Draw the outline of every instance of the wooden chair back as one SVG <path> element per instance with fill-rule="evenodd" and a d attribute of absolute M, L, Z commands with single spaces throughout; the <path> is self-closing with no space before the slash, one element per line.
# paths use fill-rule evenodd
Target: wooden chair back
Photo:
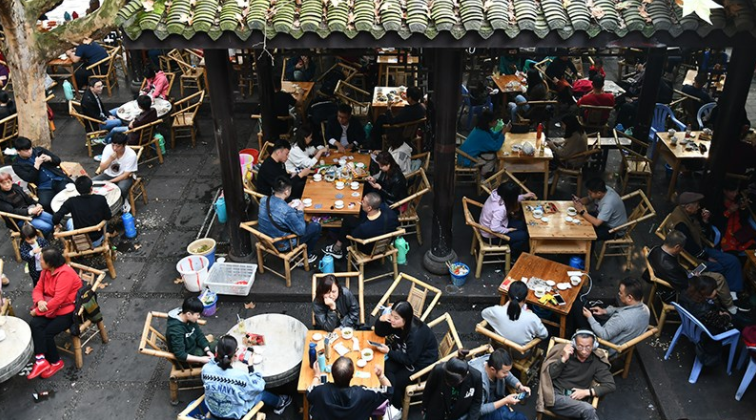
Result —
<path fill-rule="evenodd" d="M 387 253 L 393 249 L 393 243 L 396 238 L 405 234 L 406 233 L 404 229 L 398 229 L 398 230 L 374 237 L 366 239 L 361 239 L 355 238 L 348 234 L 346 238 L 350 240 L 352 249 L 359 249 L 359 245 L 366 246 L 371 250 L 363 253 L 369 258 L 375 258 Z"/>
<path fill-rule="evenodd" d="M 263 144 L 263 145 L 258 156 L 258 161 L 261 163 L 265 161 L 270 155 L 271 152 L 274 145 L 274 143 L 267 141 Z"/>
<path fill-rule="evenodd" d="M 465 221 L 467 225 L 472 227 L 475 235 L 476 240 L 480 243 L 485 243 L 492 244 L 492 241 L 495 237 L 509 241 L 510 239 L 507 235 L 495 232 L 477 222 L 471 212 L 470 206 L 480 207 L 482 210 L 483 204 L 464 196 L 463 199 L 463 209 L 465 216 Z M 493 237 L 490 238 L 485 238 L 480 232 L 485 232 Z"/>
<path fill-rule="evenodd" d="M 364 278 L 362 272 L 340 272 L 336 273 L 317 273 L 312 276 L 312 300 L 315 300 L 318 279 L 331 275 L 338 279 L 340 284 L 350 290 L 350 280 L 353 279 L 358 283 L 358 294 L 359 308 L 360 324 L 365 324 L 364 293 Z M 312 325 L 315 326 L 314 311 L 312 317 Z"/>
<path fill-rule="evenodd" d="M 161 118 L 151 123 L 128 130 L 124 134 L 128 135 L 133 134 L 137 134 L 139 140 L 137 144 L 139 146 L 145 146 L 152 142 L 158 125 L 164 121 Z"/>
<path fill-rule="evenodd" d="M 429 169 L 430 160 L 431 154 L 430 152 L 421 152 L 423 153 L 418 153 L 411 156 L 411 160 L 412 162 L 420 160 L 420 168 L 421 168 L 427 173 Z"/>
<path fill-rule="evenodd" d="M 20 247 L 21 236 L 20 235 L 20 229 L 18 222 L 22 221 L 25 223 L 30 223 L 33 218 L 26 216 L 20 216 L 12 213 L 0 212 L 0 216 L 9 228 L 8 230 L 11 243 L 14 250 L 15 257 L 17 262 L 21 262 Z"/>
<path fill-rule="evenodd" d="M 372 99 L 372 95 L 368 92 L 357 87 L 343 80 L 340 80 L 337 85 L 334 91 L 335 96 L 352 107 L 352 115 L 357 117 L 363 119 L 368 117 Z"/>
<path fill-rule="evenodd" d="M 652 285 L 646 304 L 649 308 L 657 324 L 658 329 L 656 333 L 657 337 L 659 336 L 666 322 L 680 323 L 677 321 L 667 321 L 666 318 L 668 312 L 676 312 L 673 306 L 665 302 L 660 297 L 660 303 L 661 307 L 658 312 L 655 305 L 655 299 L 660 288 L 669 290 L 676 293 L 674 287 L 668 282 L 656 276 L 654 270 L 649 261 L 648 256 L 651 250 L 645 245 L 642 250 L 648 275 Z"/>
<path fill-rule="evenodd" d="M 513 358 L 513 368 L 520 372 L 519 378 L 522 383 L 527 386 L 532 380 L 535 375 L 534 368 L 543 357 L 543 351 L 536 346 L 542 341 L 540 338 L 535 338 L 524 345 L 520 345 L 496 333 L 490 326 L 487 321 L 484 320 L 476 325 L 475 331 L 480 334 L 488 337 L 491 342 L 494 343 L 494 347 L 503 347 L 511 354 L 519 356 Z"/>
<path fill-rule="evenodd" d="M 170 115 L 173 119 L 173 124 L 186 125 L 193 125 L 199 108 L 202 104 L 205 94 L 205 90 L 200 90 L 178 101 L 173 104 L 173 110 L 176 110 Z"/>
<path fill-rule="evenodd" d="M 260 244 L 269 252 L 281 258 L 284 258 L 287 251 L 281 251 L 277 248 L 276 243 L 288 241 L 290 249 L 296 248 L 296 239 L 298 238 L 296 234 L 291 234 L 281 237 L 273 238 L 252 227 L 253 225 L 257 225 L 257 221 L 242 223 L 242 228 L 252 233 L 257 239 Z"/>
<path fill-rule="evenodd" d="M 384 125 L 384 150 L 387 150 L 387 139 L 399 137 L 409 144 L 413 144 L 414 140 L 417 135 L 417 132 L 420 127 L 426 120 L 426 117 L 418 120 L 392 125 L 390 124 Z"/>
<path fill-rule="evenodd" d="M 521 345 L 508 339 L 505 337 L 494 332 L 486 320 L 484 320 L 477 324 L 476 325 L 475 332 L 480 334 L 508 349 L 512 349 L 522 355 L 527 354 L 542 341 L 540 338 L 535 338 L 526 344 L 525 345 Z"/>
<path fill-rule="evenodd" d="M 578 114 L 581 118 L 582 125 L 587 128 L 600 128 L 605 127 L 609 119 L 609 115 L 614 108 L 609 106 L 580 105 Z"/>
<path fill-rule="evenodd" d="M 638 224 L 644 221 L 652 218 L 656 216 L 656 213 L 650 201 L 642 190 L 640 189 L 620 197 L 624 204 L 635 197 L 639 197 L 640 201 L 629 215 L 627 222 L 612 229 L 608 232 L 612 233 L 624 230 L 627 238 L 638 225 Z"/>
<path fill-rule="evenodd" d="M 101 80 L 105 85 L 108 91 L 108 96 L 112 96 L 112 87 L 118 84 L 118 77 L 116 71 L 115 61 L 121 52 L 121 47 L 119 46 L 109 51 L 107 57 L 86 67 L 86 70 L 90 71 L 93 73 L 91 77 Z M 102 65 L 106 65 L 103 72 Z"/>
<path fill-rule="evenodd" d="M 431 191 L 431 186 L 426 175 L 424 170 L 421 168 L 417 171 L 413 172 L 407 176 L 408 192 L 408 196 L 401 200 L 396 202 L 389 207 L 392 209 L 400 209 L 400 215 L 407 213 L 415 214 L 418 210 L 423 196 Z"/>
<path fill-rule="evenodd" d="M 69 101 L 69 114 L 75 118 L 85 129 L 87 133 L 95 131 L 100 131 L 100 125 L 103 121 L 92 118 L 83 114 L 80 102 L 73 100 Z"/>
<path fill-rule="evenodd" d="M 266 196 L 256 191 L 256 187 L 254 183 L 255 182 L 248 183 L 245 179 L 244 186 L 244 192 L 250 195 L 250 196 L 256 203 L 258 207 L 259 207 L 261 199 Z"/>
<path fill-rule="evenodd" d="M 18 137 L 18 112 L 8 116 L 1 120 L 0 121 L 0 144 Z"/>
<path fill-rule="evenodd" d="M 371 316 L 376 316 L 382 307 L 388 305 L 391 297 L 395 290 L 401 285 L 406 284 L 405 282 L 409 282 L 410 289 L 405 300 L 412 306 L 414 315 L 423 321 L 427 318 L 442 296 L 442 291 L 435 287 L 416 278 L 404 273 L 398 275 L 371 312 Z M 425 306 L 429 293 L 434 295 L 429 305 Z"/>
<path fill-rule="evenodd" d="M 185 56 L 177 49 L 175 49 L 170 51 L 167 55 L 172 60 L 177 63 L 183 75 L 195 76 L 197 72 L 197 68 L 193 67 L 188 61 L 191 59 L 187 56 Z"/>
<path fill-rule="evenodd" d="M 349 82 L 355 75 L 359 74 L 359 69 L 340 61 L 337 62 L 319 76 L 317 80 L 318 82 L 322 82 L 325 77 L 330 73 L 335 70 L 339 70 L 344 76 L 344 81 Z M 285 65 L 284 70 L 285 72 Z"/>
<path fill-rule="evenodd" d="M 140 340 L 139 344 L 138 351 L 141 354 L 163 358 L 169 361 L 175 369 L 182 370 L 188 369 L 176 359 L 175 355 L 169 351 L 166 337 L 163 332 L 159 331 L 153 323 L 159 319 L 168 320 L 168 313 L 154 311 L 150 311 L 147 315 Z M 202 325 L 206 325 L 206 320 L 199 319 L 196 324 Z"/>
<path fill-rule="evenodd" d="M 659 225 L 655 231 L 655 235 L 665 241 L 667 235 L 670 231 L 674 230 L 675 226 L 669 222 L 672 213 L 670 212 L 665 218 Z M 685 250 L 682 250 L 681 254 L 680 254 L 687 263 L 689 269 L 698 266 L 698 260 L 693 256 Z M 714 246 L 709 241 L 704 238 L 701 239 L 711 246 Z"/>
<path fill-rule="evenodd" d="M 74 230 L 66 232 L 56 232 L 55 237 L 65 240 L 66 251 L 71 252 L 76 254 L 80 254 L 93 251 L 95 248 L 91 239 L 89 233 L 101 230 L 104 237 L 103 243 L 107 243 L 107 230 L 106 221 L 101 221 L 100 223 L 94 226 Z"/>
<path fill-rule="evenodd" d="M 447 356 L 453 352 L 456 352 L 464 347 L 455 326 L 452 318 L 448 312 L 429 322 L 428 325 L 431 329 L 445 322 L 447 327 L 446 331 L 442 337 L 438 342 L 438 347 L 439 359 Z"/>
<path fill-rule="evenodd" d="M 203 408 L 204 404 L 205 394 L 193 401 L 183 410 L 177 415 L 177 420 L 192 420 L 198 418 L 206 418 L 208 419 L 213 418 L 209 412 Z M 240 420 L 266 420 L 266 414 L 259 411 L 264 407 L 264 402 L 260 401 L 248 412 Z M 197 416 L 203 416 L 201 417 L 195 417 Z"/>
<path fill-rule="evenodd" d="M 649 144 L 622 132 L 620 132 L 615 129 L 613 133 L 617 147 L 622 153 L 621 153 L 623 160 L 627 159 L 631 156 L 633 159 L 646 160 L 651 161 L 646 156 Z M 632 142 L 630 147 L 624 145 L 620 142 L 619 137 L 623 137 L 628 139 Z"/>
<path fill-rule="evenodd" d="M 526 193 L 533 193 L 526 185 L 505 168 L 500 170 L 481 182 L 481 188 L 489 195 L 502 184 L 510 181 L 516 184 Z"/>
<path fill-rule="evenodd" d="M 646 331 L 637 337 L 624 343 L 619 345 L 603 339 L 598 338 L 598 342 L 605 347 L 613 350 L 616 352 L 612 359 L 617 360 L 624 357 L 624 362 L 621 368 L 612 372 L 614 376 L 621 374 L 623 379 L 626 379 L 629 374 L 629 368 L 636 345 L 644 341 L 657 333 L 658 329 L 653 326 L 648 326 Z"/>

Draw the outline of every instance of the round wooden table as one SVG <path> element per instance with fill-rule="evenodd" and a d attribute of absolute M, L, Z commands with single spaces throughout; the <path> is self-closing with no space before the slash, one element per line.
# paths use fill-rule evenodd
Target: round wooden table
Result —
<path fill-rule="evenodd" d="M 124 104 L 118 108 L 117 113 L 118 118 L 124 121 L 129 122 L 133 121 L 141 112 L 136 100 L 134 100 Z M 171 103 L 165 99 L 155 98 L 153 101 L 152 106 L 157 112 L 158 119 L 171 111 L 172 107 Z"/>
<path fill-rule="evenodd" d="M 22 319 L 10 316 L 0 316 L 0 329 L 4 330 L 6 338 L 0 342 L 0 383 L 4 382 L 12 377 L 22 370 L 31 359 L 33 355 L 33 346 L 30 326 Z"/>
<path fill-rule="evenodd" d="M 106 181 L 93 181 L 93 194 L 98 194 L 105 197 L 113 215 L 120 213 L 122 204 L 121 192 L 116 184 Z M 65 201 L 72 197 L 81 195 L 76 190 L 70 191 L 64 189 L 53 197 L 50 205 L 52 210 L 56 213 L 65 202 Z"/>
<path fill-rule="evenodd" d="M 240 346 L 242 346 L 242 336 L 248 333 L 264 336 L 265 345 L 259 346 L 252 346 L 256 353 L 262 353 L 262 362 L 253 366 L 261 373 L 266 382 L 266 388 L 277 387 L 296 379 L 299 373 L 303 355 L 303 348 L 308 329 L 302 322 L 288 315 L 270 313 L 255 316 L 245 319 L 242 331 L 237 323 L 228 333 L 236 338 Z"/>

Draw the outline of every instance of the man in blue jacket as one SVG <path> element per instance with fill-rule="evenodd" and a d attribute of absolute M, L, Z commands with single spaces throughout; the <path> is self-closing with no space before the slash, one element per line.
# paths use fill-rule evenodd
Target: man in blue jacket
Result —
<path fill-rule="evenodd" d="M 504 349 L 498 349 L 491 354 L 477 358 L 469 362 L 470 366 L 481 372 L 482 382 L 483 401 L 480 412 L 481 420 L 527 420 L 526 416 L 519 412 L 513 411 L 512 407 L 520 402 L 517 394 L 507 394 L 507 387 L 511 387 L 519 393 L 524 392 L 530 395 L 531 391 L 529 387 L 525 386 L 510 372 L 513 364 L 511 357 Z"/>

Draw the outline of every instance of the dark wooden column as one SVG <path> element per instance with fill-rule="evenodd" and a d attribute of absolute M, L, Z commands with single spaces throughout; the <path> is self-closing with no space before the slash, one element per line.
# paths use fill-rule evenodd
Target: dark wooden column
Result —
<path fill-rule="evenodd" d="M 228 218 L 227 224 L 229 229 L 230 242 L 229 259 L 243 260 L 251 254 L 251 241 L 249 235 L 243 234 L 239 226 L 243 219 L 245 204 L 234 122 L 232 102 L 234 96 L 231 84 L 231 80 L 228 76 L 230 64 L 226 49 L 205 49 L 205 68 L 207 72 L 208 87 L 212 111 L 215 138 L 220 160 L 221 175 Z"/>
<path fill-rule="evenodd" d="M 636 123 L 633 132 L 634 137 L 642 141 L 647 142 L 656 102 L 659 88 L 663 74 L 666 55 L 666 48 L 650 48 L 645 69 L 645 74 L 640 95 L 638 99 L 638 104 L 636 118 Z"/>
<path fill-rule="evenodd" d="M 264 141 L 268 141 L 275 142 L 274 133 L 276 132 L 275 125 L 276 118 L 273 106 L 273 97 L 274 93 L 273 82 L 273 65 L 271 56 L 266 51 L 258 50 L 254 50 L 257 74 L 257 81 L 260 94 L 260 113 L 262 120 L 263 137 Z"/>
<path fill-rule="evenodd" d="M 425 255 L 423 262 L 426 269 L 435 274 L 443 274 L 449 272 L 445 262 L 456 260 L 456 255 L 453 249 L 452 224 L 455 197 L 454 188 L 454 175 L 457 120 L 457 112 L 461 99 L 462 67 L 463 49 L 440 49 L 433 52 L 432 65 L 433 72 L 432 79 L 433 101 L 435 108 L 435 119 L 433 127 L 435 132 L 434 161 L 434 188 L 433 215 L 431 223 L 432 237 L 431 248 Z"/>
<path fill-rule="evenodd" d="M 728 67 L 727 78 L 722 95 L 717 102 L 717 119 L 715 124 L 708 164 L 707 175 L 704 179 L 703 192 L 708 197 L 715 198 L 721 194 L 721 187 L 728 169 L 727 165 L 729 153 L 734 150 L 733 145 L 740 141 L 742 122 L 741 118 L 749 92 L 753 75 L 753 70 L 756 65 L 756 46 L 752 43 L 737 43 L 734 48 Z"/>

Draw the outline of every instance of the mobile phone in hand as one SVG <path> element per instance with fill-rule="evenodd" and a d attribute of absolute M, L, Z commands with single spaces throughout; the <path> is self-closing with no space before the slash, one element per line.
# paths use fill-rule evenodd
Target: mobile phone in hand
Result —
<path fill-rule="evenodd" d="M 371 345 L 376 347 L 380 347 L 384 345 L 381 343 L 376 342 L 368 340 L 366 341 Z"/>
<path fill-rule="evenodd" d="M 527 399 L 528 395 L 528 393 L 526 392 L 520 392 L 522 393 L 518 394 L 516 398 L 521 401 Z"/>

